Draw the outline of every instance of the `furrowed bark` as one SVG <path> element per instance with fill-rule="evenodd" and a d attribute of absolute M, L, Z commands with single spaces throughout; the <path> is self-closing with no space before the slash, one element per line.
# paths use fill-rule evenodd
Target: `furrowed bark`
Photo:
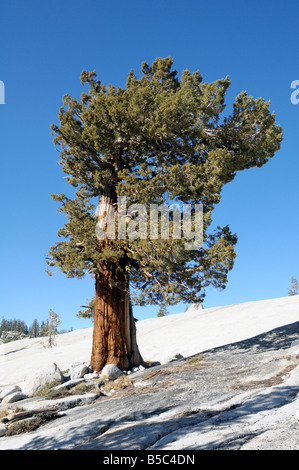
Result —
<path fill-rule="evenodd" d="M 94 371 L 100 372 L 106 364 L 114 364 L 122 370 L 124 370 L 140 364 L 142 360 L 137 344 L 136 337 L 136 329 L 129 292 L 129 283 L 128 276 L 125 269 L 125 258 L 118 260 L 108 260 L 100 263 L 95 279 L 95 294 L 94 317 L 93 342 L 91 358 L 90 364 Z M 100 199 L 103 204 L 115 205 L 115 197 L 105 195 Z M 113 245 L 113 240 L 102 240 L 101 246 L 106 248 Z"/>

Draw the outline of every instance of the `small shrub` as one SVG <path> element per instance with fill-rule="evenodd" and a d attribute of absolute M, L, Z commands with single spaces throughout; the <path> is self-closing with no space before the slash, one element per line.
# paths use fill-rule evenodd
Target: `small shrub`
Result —
<path fill-rule="evenodd" d="M 200 355 L 189 358 L 186 362 L 189 364 L 198 363 L 196 362 L 201 362 L 203 359 L 202 355 L 200 353 Z"/>
<path fill-rule="evenodd" d="M 39 427 L 42 422 L 42 419 L 38 417 L 33 417 L 35 418 L 30 418 L 19 421 L 14 423 L 10 425 L 6 433 L 6 436 L 11 436 L 24 433 L 29 432 Z"/>
<path fill-rule="evenodd" d="M 57 381 L 53 381 L 46 384 L 36 392 L 35 396 L 41 396 L 48 395 L 51 389 L 56 386 L 60 384 L 60 381 L 56 380 Z"/>
<path fill-rule="evenodd" d="M 83 394 L 88 392 L 89 390 L 90 392 L 91 387 L 87 385 L 87 384 L 83 382 L 84 383 L 80 383 L 73 388 L 72 391 L 73 393 L 78 394 Z"/>
<path fill-rule="evenodd" d="M 83 382 L 83 383 L 78 384 L 72 388 L 71 389 L 63 388 L 57 390 L 53 389 L 49 390 L 49 391 L 46 396 L 46 399 L 53 399 L 62 398 L 67 396 L 84 394 L 92 390 L 93 387 Z"/>
<path fill-rule="evenodd" d="M 41 425 L 48 421 L 57 417 L 57 412 L 46 412 L 44 413 L 40 413 L 32 416 L 32 417 L 15 422 L 10 425 L 6 433 L 6 436 L 11 436 L 28 432 L 33 431 Z"/>
<path fill-rule="evenodd" d="M 109 430 L 109 426 L 107 425 L 105 425 L 101 427 L 99 431 L 98 436 L 102 435 L 103 434 Z"/>
<path fill-rule="evenodd" d="M 69 390 L 68 390 L 65 388 L 60 389 L 56 390 L 53 388 L 52 390 L 51 388 L 45 396 L 46 399 L 53 399 L 62 398 L 68 395 L 69 395 Z"/>

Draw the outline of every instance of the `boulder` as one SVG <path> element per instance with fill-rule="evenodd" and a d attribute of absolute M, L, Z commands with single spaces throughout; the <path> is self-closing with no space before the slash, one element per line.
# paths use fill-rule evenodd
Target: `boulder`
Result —
<path fill-rule="evenodd" d="M 70 376 L 71 380 L 75 380 L 78 379 L 83 378 L 85 374 L 89 373 L 89 369 L 87 364 L 84 362 L 79 361 L 72 363 L 70 366 Z"/>
<path fill-rule="evenodd" d="M 21 392 L 16 392 L 8 395 L 2 400 L 2 404 L 4 405 L 12 403 L 28 398 L 28 396 Z"/>
<path fill-rule="evenodd" d="M 4 424 L 0 423 L 0 437 L 4 436 L 6 434 L 7 428 Z"/>
<path fill-rule="evenodd" d="M 189 313 L 194 312 L 199 312 L 204 309 L 203 304 L 201 303 L 197 303 L 193 304 L 185 311 Z"/>
<path fill-rule="evenodd" d="M 88 373 L 84 375 L 84 380 L 90 380 L 97 379 L 99 378 L 99 374 L 95 372 L 91 372 L 93 373 Z"/>
<path fill-rule="evenodd" d="M 31 376 L 27 377 L 24 381 L 22 385 L 22 389 L 25 394 L 29 396 L 33 396 L 45 385 L 52 382 L 56 382 L 63 383 L 65 379 L 62 373 L 58 367 L 55 363 L 52 363 L 43 368 L 37 371 Z"/>
<path fill-rule="evenodd" d="M 184 358 L 184 356 L 179 353 L 176 354 L 171 358 L 169 362 L 173 362 Z"/>
<path fill-rule="evenodd" d="M 123 372 L 114 364 L 107 364 L 102 370 L 101 375 L 101 379 L 106 379 L 113 380 L 117 378 L 121 375 L 123 375 Z"/>
<path fill-rule="evenodd" d="M 0 401 L 4 399 L 5 397 L 9 395 L 17 392 L 21 392 L 21 388 L 17 385 L 12 385 L 4 388 L 0 395 Z"/>
<path fill-rule="evenodd" d="M 53 390 L 60 390 L 67 389 L 67 390 L 74 387 L 79 384 L 84 382 L 84 378 L 81 378 L 77 379 L 69 380 L 65 382 L 54 387 Z"/>
<path fill-rule="evenodd" d="M 167 358 L 165 358 L 165 362 L 168 363 L 177 361 L 184 358 L 185 357 L 181 354 L 179 353 L 175 353 L 177 354 L 172 355 Z"/>

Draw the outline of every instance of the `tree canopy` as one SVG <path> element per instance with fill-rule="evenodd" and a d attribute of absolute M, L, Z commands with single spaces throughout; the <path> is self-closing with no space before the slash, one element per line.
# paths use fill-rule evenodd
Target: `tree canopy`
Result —
<path fill-rule="evenodd" d="M 60 240 L 49 249 L 48 265 L 57 267 L 69 277 L 81 277 L 87 274 L 96 275 L 102 263 L 119 260 L 129 279 L 132 297 L 138 304 L 167 302 L 168 306 L 178 301 L 201 302 L 205 294 L 205 288 L 210 285 L 223 289 L 227 282 L 227 274 L 233 267 L 237 237 L 226 224 L 211 231 L 212 211 L 220 201 L 223 186 L 234 179 L 238 171 L 263 166 L 281 146 L 282 130 L 275 120 L 275 113 L 270 111 L 270 102 L 260 98 L 253 98 L 243 91 L 235 98 L 231 114 L 225 115 L 225 97 L 230 81 L 228 77 L 205 83 L 200 73 L 184 70 L 179 79 L 177 71 L 173 69 L 173 58 L 157 58 L 150 66 L 146 61 L 142 64 L 140 78 L 131 69 L 124 87 L 102 84 L 95 72 L 82 71 L 81 82 L 87 89 L 78 100 L 66 94 L 58 114 L 59 123 L 51 126 L 55 144 L 60 150 L 60 165 L 74 191 L 72 196 L 53 194 L 53 199 L 61 203 L 60 209 L 68 219 L 58 233 Z M 127 208 L 134 204 L 157 205 L 176 203 L 180 206 L 188 204 L 194 217 L 196 204 L 203 205 L 203 243 L 195 249 L 186 250 L 184 238 L 176 239 L 171 232 L 169 238 L 138 238 L 132 239 L 116 237 L 108 242 L 100 242 L 96 234 L 97 218 L 95 214 L 99 199 L 108 195 L 115 210 L 119 214 L 118 196 L 125 198 Z M 174 219 L 170 213 L 169 220 L 172 229 Z"/>

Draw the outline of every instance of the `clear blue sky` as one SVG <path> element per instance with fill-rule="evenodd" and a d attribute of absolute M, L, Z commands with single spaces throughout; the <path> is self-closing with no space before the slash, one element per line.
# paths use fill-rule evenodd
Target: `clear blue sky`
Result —
<path fill-rule="evenodd" d="M 245 88 L 251 96 L 269 99 L 285 134 L 281 149 L 272 160 L 261 169 L 252 169 L 238 174 L 235 180 L 224 189 L 221 203 L 214 212 L 214 224 L 227 224 L 238 234 L 237 259 L 225 291 L 209 289 L 203 306 L 207 307 L 286 296 L 291 276 L 299 277 L 298 222 L 298 150 L 299 106 L 290 103 L 291 81 L 299 79 L 298 22 L 299 6 L 297 1 L 245 1 L 159 0 L 146 1 L 58 0 L 12 0 L 1 3 L 0 20 L 0 78 L 5 84 L 5 104 L 0 106 L 1 229 L 0 302 L 0 317 L 23 319 L 29 326 L 36 317 L 40 321 L 47 318 L 49 308 L 61 315 L 63 328 L 84 328 L 92 323 L 75 317 L 80 305 L 93 296 L 94 281 L 90 278 L 82 280 L 66 279 L 60 272 L 50 278 L 45 272 L 45 257 L 50 246 L 57 241 L 56 232 L 63 223 L 63 216 L 56 212 L 57 205 L 50 197 L 50 193 L 68 192 L 68 187 L 58 163 L 58 154 L 52 142 L 50 124 L 57 121 L 57 113 L 65 93 L 78 97 L 81 93 L 80 74 L 82 70 L 96 70 L 101 82 L 123 85 L 131 67 L 138 75 L 142 61 L 152 62 L 156 57 L 172 56 L 179 74 L 187 67 L 191 72 L 199 70 L 206 82 L 229 76 L 232 83 L 227 95 L 227 113 L 234 98 Z M 140 319 L 157 315 L 157 307 L 135 308 L 135 316 Z M 183 310 L 180 305 L 169 309 L 172 314 Z"/>

